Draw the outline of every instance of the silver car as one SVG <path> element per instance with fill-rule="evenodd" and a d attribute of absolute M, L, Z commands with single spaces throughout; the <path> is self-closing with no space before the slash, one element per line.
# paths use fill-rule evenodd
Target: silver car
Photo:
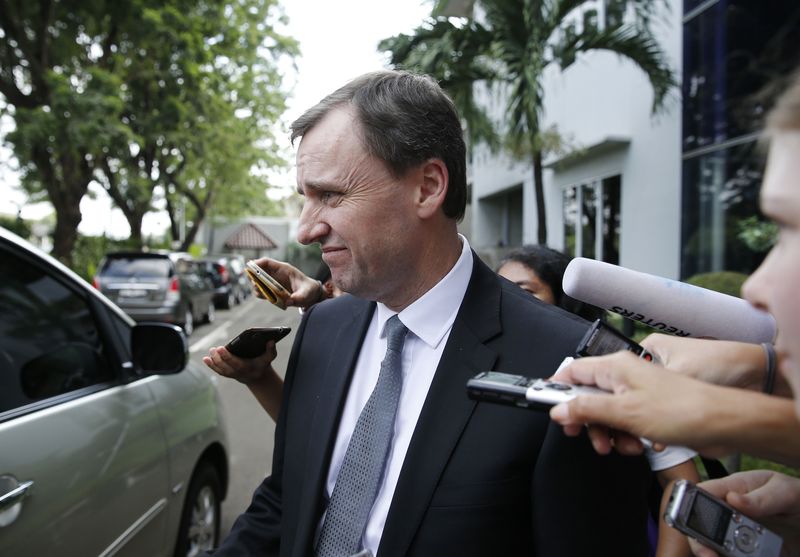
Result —
<path fill-rule="evenodd" d="M 187 361 L 186 335 L 173 324 L 135 322 L 120 309 L 61 264 L 0 227 L 0 556 L 143 556 L 194 555 L 218 543 L 221 501 L 225 498 L 228 476 L 226 437 L 215 386 L 208 373 Z"/>
<path fill-rule="evenodd" d="M 215 319 L 214 284 L 203 268 L 188 253 L 157 251 L 153 252 L 119 252 L 107 254 L 100 263 L 94 285 L 112 301 L 137 321 L 159 321 L 178 324 L 189 337 L 195 329 L 195 323 L 210 323 Z"/>

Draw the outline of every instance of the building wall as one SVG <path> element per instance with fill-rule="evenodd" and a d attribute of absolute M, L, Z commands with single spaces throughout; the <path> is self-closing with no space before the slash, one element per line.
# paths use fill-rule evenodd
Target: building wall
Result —
<path fill-rule="evenodd" d="M 545 75 L 544 128 L 555 125 L 562 136 L 582 154 L 554 165 L 545 172 L 545 195 L 548 223 L 548 245 L 564 250 L 563 215 L 563 193 L 566 186 L 614 174 L 622 174 L 620 265 L 677 279 L 680 271 L 680 226 L 681 196 L 680 137 L 681 109 L 678 91 L 674 91 L 665 112 L 655 118 L 651 113 L 652 91 L 644 74 L 630 62 L 606 52 L 593 52 L 581 57 L 564 71 L 552 66 Z M 509 246 L 498 246 L 502 222 L 519 218 L 522 223 L 522 243 L 535 243 L 537 224 L 531 165 L 488 153 L 484 147 L 477 147 L 473 159 L 473 244 L 484 257 L 492 259 Z M 681 70 L 681 2 L 673 1 L 674 6 L 665 23 L 658 31 L 658 37 L 676 72 Z M 514 216 L 503 212 L 497 200 L 521 187 L 522 195 Z M 480 94 L 496 116 L 501 116 L 504 103 L 500 94 L 481 90 Z M 550 157 L 545 163 L 558 163 L 557 157 Z"/>

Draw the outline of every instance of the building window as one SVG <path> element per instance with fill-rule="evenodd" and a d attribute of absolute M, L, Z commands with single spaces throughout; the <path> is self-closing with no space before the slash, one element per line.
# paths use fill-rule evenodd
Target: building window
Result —
<path fill-rule="evenodd" d="M 604 261 L 619 264 L 620 209 L 621 179 L 619 175 L 612 176 L 565 188 L 563 198 L 564 250 L 567 255 L 585 257 Z"/>
<path fill-rule="evenodd" d="M 683 237 L 682 270 L 685 277 L 701 273 L 724 270 L 749 273 L 759 265 L 765 254 L 752 251 L 742 240 L 743 222 L 757 213 L 759 185 L 762 179 L 763 157 L 754 141 L 745 144 L 719 150 L 684 161 Z"/>
<path fill-rule="evenodd" d="M 684 0 L 683 107 L 682 265 L 680 274 L 684 279 L 698 273 L 727 270 L 751 273 L 764 255 L 754 253 L 739 239 L 742 220 L 759 216 L 757 198 L 763 164 L 755 142 L 763 125 L 762 119 L 800 62 L 800 4 L 795 0 L 777 0 L 769 2 L 755 2 L 743 0 Z"/>

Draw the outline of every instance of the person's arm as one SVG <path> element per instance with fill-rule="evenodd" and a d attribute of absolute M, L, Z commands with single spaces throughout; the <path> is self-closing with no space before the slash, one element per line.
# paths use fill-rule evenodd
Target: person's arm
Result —
<path fill-rule="evenodd" d="M 762 392 L 765 385 L 769 360 L 765 346 L 758 344 L 730 341 L 687 338 L 655 333 L 645 338 L 640 344 L 654 354 L 665 368 L 713 384 L 736 387 Z M 780 373 L 776 373 L 773 364 L 774 382 L 772 393 L 780 396 L 791 397 L 791 391 L 788 383 Z"/>
<path fill-rule="evenodd" d="M 679 479 L 685 479 L 697 483 L 700 479 L 697 467 L 692 459 L 676 465 L 656 472 L 656 476 L 663 490 L 659 511 L 658 530 L 658 537 L 656 557 L 683 557 L 691 555 L 689 543 L 685 535 L 665 523 L 663 516 L 670 498 L 671 486 Z"/>
<path fill-rule="evenodd" d="M 219 375 L 236 380 L 246 385 L 259 403 L 273 420 L 277 420 L 282 398 L 283 388 L 283 380 L 272 367 L 271 363 L 276 356 L 277 352 L 274 341 L 268 341 L 266 353 L 256 358 L 241 358 L 232 354 L 224 347 L 211 347 L 208 355 L 203 358 L 204 363 Z"/>
<path fill-rule="evenodd" d="M 795 556 L 800 554 L 800 480 L 777 472 L 765 470 L 753 470 L 732 474 L 723 478 L 701 482 L 698 486 L 723 500 L 752 519 L 762 524 L 783 538 L 783 555 Z M 692 550 L 699 557 L 714 557 L 717 553 L 691 539 Z"/>
<path fill-rule="evenodd" d="M 604 455 L 614 448 L 621 452 L 634 454 L 642 450 L 641 438 L 667 445 L 686 445 L 706 455 L 722 455 L 737 452 L 745 452 L 792 465 L 800 464 L 800 426 L 791 400 L 738 389 L 713 385 L 674 373 L 669 373 L 628 353 L 622 352 L 606 356 L 578 359 L 555 375 L 556 379 L 572 383 L 595 385 L 611 392 L 607 395 L 585 395 L 552 408 L 550 416 L 563 426 L 568 435 L 577 435 L 586 424 L 597 424 L 588 429 L 596 450 Z"/>

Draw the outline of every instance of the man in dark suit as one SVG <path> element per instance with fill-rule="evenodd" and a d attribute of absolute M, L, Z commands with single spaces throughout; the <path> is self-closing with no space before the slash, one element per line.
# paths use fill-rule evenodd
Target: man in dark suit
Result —
<path fill-rule="evenodd" d="M 256 491 L 250 507 L 241 515 L 215 555 L 460 555 L 537 555 L 542 556 L 645 555 L 648 467 L 641 458 L 596 455 L 586 437 L 571 439 L 550 424 L 547 414 L 468 400 L 464 383 L 478 372 L 489 369 L 541 377 L 550 376 L 564 357 L 573 353 L 588 324 L 541 302 L 496 275 L 481 262 L 455 227 L 466 205 L 465 149 L 460 122 L 451 101 L 430 78 L 402 72 L 377 72 L 357 78 L 310 109 L 292 125 L 292 140 L 302 137 L 297 156 L 298 191 L 306 197 L 297 236 L 302 243 L 319 242 L 336 285 L 349 294 L 312 307 L 304 317 L 292 348 L 276 434 L 272 473 Z M 402 389 L 390 400 L 380 386 L 389 373 L 401 374 Z M 390 419 L 388 446 L 382 446 L 366 424 Z M 398 317 L 405 337 L 398 346 L 390 339 Z M 380 473 L 374 486 L 362 468 L 372 470 L 377 461 Z M 374 418 L 375 399 L 379 410 L 391 407 L 388 417 Z M 368 501 L 363 513 L 352 505 L 352 500 Z M 352 447 L 366 435 L 368 451 Z"/>

